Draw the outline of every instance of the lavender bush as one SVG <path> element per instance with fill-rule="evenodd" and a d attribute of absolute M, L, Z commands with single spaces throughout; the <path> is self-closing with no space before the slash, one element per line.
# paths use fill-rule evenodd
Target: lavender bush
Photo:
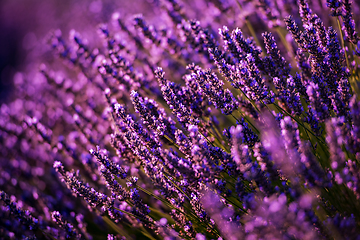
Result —
<path fill-rule="evenodd" d="M 14 101 L 1 105 L 0 126 L 1 156 L 0 167 L 0 236 L 5 239 L 240 239 L 360 239 L 360 128 L 359 73 L 360 39 L 356 30 L 360 20 L 356 14 L 360 6 L 347 0 L 308 1 L 240 1 L 222 0 L 182 2 L 174 0 L 153 1 L 155 16 L 148 21 L 141 15 L 129 16 L 113 13 L 111 22 L 99 25 L 90 42 L 73 29 L 67 41 L 59 30 L 53 31 L 45 38 L 56 58 L 43 63 L 35 73 L 17 73 L 14 78 L 16 89 Z"/>

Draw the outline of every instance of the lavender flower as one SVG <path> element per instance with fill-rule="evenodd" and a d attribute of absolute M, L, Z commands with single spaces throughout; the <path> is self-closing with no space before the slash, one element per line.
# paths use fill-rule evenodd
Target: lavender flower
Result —
<path fill-rule="evenodd" d="M 67 235 L 66 234 L 66 238 L 75 238 L 82 239 L 82 237 L 72 225 L 64 220 L 63 219 L 61 215 L 58 211 L 54 211 L 53 213 L 52 211 L 52 217 L 53 221 L 57 223 L 60 227 L 64 229 Z"/>
<path fill-rule="evenodd" d="M 10 200 L 10 197 L 3 191 L 1 191 L 0 194 L 1 199 L 5 204 L 11 213 L 12 214 L 17 218 L 21 221 L 20 222 L 26 226 L 31 230 L 35 230 L 39 228 L 40 227 L 39 222 L 39 220 L 33 217 L 28 210 L 23 210 L 17 206 L 16 202 Z"/>
<path fill-rule="evenodd" d="M 312 11 L 309 7 L 307 0 L 298 0 L 299 10 L 300 16 L 304 24 L 304 25 L 308 25 L 309 22 L 311 18 Z"/>
<path fill-rule="evenodd" d="M 74 171 L 70 172 L 65 171 L 64 167 L 61 162 L 57 161 L 54 162 L 54 167 L 59 174 L 61 175 L 62 179 L 62 181 L 66 184 L 68 188 L 72 190 L 74 195 L 83 197 L 86 200 L 90 207 L 95 207 L 106 204 L 107 200 L 107 196 L 104 194 L 98 192 L 93 188 L 92 188 L 86 184 L 83 183 L 79 178 L 79 173 Z"/>
<path fill-rule="evenodd" d="M 351 1 L 349 0 L 345 0 L 341 2 L 343 6 L 342 7 L 342 13 L 344 25 L 343 29 L 348 40 L 354 44 L 358 44 L 356 43 L 360 40 L 357 32 L 355 29 L 355 22 L 353 18 L 352 13 Z"/>
<path fill-rule="evenodd" d="M 155 130 L 160 136 L 167 135 L 171 137 L 174 136 L 175 122 L 171 118 L 167 116 L 163 108 L 159 108 L 157 103 L 154 100 L 146 98 L 145 99 L 140 96 L 138 92 L 132 91 L 131 94 L 132 101 L 134 105 L 135 110 L 139 112 L 145 125 L 146 125 L 151 129 Z"/>
<path fill-rule="evenodd" d="M 337 0 L 327 0 L 327 7 L 329 7 L 331 11 L 332 16 L 341 16 L 341 12 L 342 2 Z"/>
<path fill-rule="evenodd" d="M 257 103 L 264 101 L 269 102 L 267 103 L 273 102 L 273 92 L 269 90 L 264 80 L 261 76 L 259 70 L 255 64 L 255 60 L 251 54 L 246 55 L 246 62 L 242 62 L 242 65 L 238 68 L 237 73 L 237 81 L 232 85 L 236 88 L 241 88 L 244 93 L 246 97 L 253 101 Z"/>
<path fill-rule="evenodd" d="M 164 98 L 178 119 L 180 123 L 184 124 L 185 126 L 194 122 L 194 120 L 191 116 L 191 111 L 184 106 L 181 102 L 181 100 L 177 95 L 176 91 L 177 85 L 176 87 L 175 83 L 171 82 L 164 78 L 165 74 L 161 68 L 159 68 L 155 73 L 161 87 L 161 91 L 162 91 Z"/>
<path fill-rule="evenodd" d="M 255 60 L 256 67 L 263 71 L 263 65 L 262 60 L 260 55 L 261 53 L 261 51 L 258 46 L 256 46 L 252 38 L 249 38 L 245 39 L 242 32 L 238 27 L 237 29 L 233 30 L 232 34 L 232 38 L 233 38 L 237 45 L 242 51 L 245 56 L 248 54 L 252 54 Z"/>
<path fill-rule="evenodd" d="M 201 68 L 189 67 L 193 72 L 192 77 L 196 80 L 200 87 L 202 91 L 208 98 L 211 104 L 212 104 L 217 108 L 221 109 L 222 112 L 226 115 L 230 114 L 237 109 L 238 102 L 236 100 L 228 89 L 222 89 L 223 82 L 217 78 L 217 76 L 212 72 L 210 70 L 206 71 L 201 70 Z"/>
<path fill-rule="evenodd" d="M 77 20 L 79 29 L 70 31 L 67 41 L 58 29 L 47 36 L 48 47 L 35 48 L 29 56 L 39 56 L 40 68 L 34 60 L 21 72 L 14 74 L 14 96 L 0 107 L 0 234 L 3 238 L 16 239 L 34 238 L 125 239 L 327 239 L 335 238 L 354 239 L 359 233 L 360 166 L 359 73 L 358 59 L 360 42 L 354 25 L 360 18 L 353 12 L 359 8 L 358 1 L 327 1 L 328 10 L 320 2 L 296 1 L 226 1 L 222 0 L 187 2 L 175 0 L 147 1 L 135 0 L 121 6 L 118 13 L 113 14 L 110 21 L 96 26 Z M 94 1 L 84 8 L 97 21 L 110 14 L 108 9 L 119 6 L 111 1 Z M 135 5 L 146 15 L 133 15 L 124 7 Z M 25 48 L 31 43 L 32 36 L 22 41 Z M 285 28 L 280 17 L 285 17 Z"/>
<path fill-rule="evenodd" d="M 233 39 L 232 37 L 229 33 L 229 29 L 225 26 L 221 29 L 219 29 L 219 34 L 221 34 L 225 43 L 226 49 L 227 50 L 233 55 L 235 63 L 238 63 L 243 57 L 241 53 L 239 51 L 236 44 Z"/>

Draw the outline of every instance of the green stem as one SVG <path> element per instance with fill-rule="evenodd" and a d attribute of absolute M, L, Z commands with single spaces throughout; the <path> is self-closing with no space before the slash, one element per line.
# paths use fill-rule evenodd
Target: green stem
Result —
<path fill-rule="evenodd" d="M 50 238 L 50 239 L 57 240 L 57 239 L 48 233 L 47 233 L 41 229 L 39 229 L 43 235 Z"/>
<path fill-rule="evenodd" d="M 294 117 L 289 113 L 274 102 L 275 103 L 271 103 L 279 109 L 277 110 L 279 110 L 285 113 L 289 116 L 305 129 L 315 137 L 323 144 L 325 144 L 325 142 L 309 129 L 304 125 L 299 120 Z"/>
<path fill-rule="evenodd" d="M 161 198 L 160 198 L 154 194 L 149 191 L 148 191 L 145 189 L 144 189 L 137 185 L 138 190 L 139 189 L 150 196 L 151 196 L 158 200 L 162 202 L 167 206 L 172 209 L 176 210 L 186 216 L 191 217 L 183 211 L 181 209 L 177 208 L 170 203 L 169 203 L 165 200 Z M 197 217 L 197 216 L 191 213 L 190 214 L 192 219 L 196 219 Z"/>
<path fill-rule="evenodd" d="M 216 145 L 209 140 L 203 133 L 199 132 L 207 141 L 207 142 L 213 146 L 214 147 L 219 147 L 220 148 L 226 152 L 226 149 L 221 145 Z"/>
<path fill-rule="evenodd" d="M 160 201 L 170 208 L 173 209 L 174 209 L 185 214 L 183 211 L 175 207 L 169 203 L 165 200 L 157 196 L 151 192 L 146 190 L 146 189 L 143 188 L 138 185 L 136 185 L 137 188 L 143 192 L 149 195 L 150 196 L 151 196 Z"/>
<path fill-rule="evenodd" d="M 277 26 L 276 28 L 275 26 L 275 29 L 277 33 L 281 40 L 281 41 L 285 47 L 291 60 L 291 66 L 296 68 L 297 64 L 293 55 L 292 49 L 289 44 L 288 42 L 282 33 L 280 29 L 281 28 Z"/>
<path fill-rule="evenodd" d="M 315 153 L 316 150 L 314 146 L 308 133 L 306 128 L 304 128 L 306 134 L 312 147 Z"/>
<path fill-rule="evenodd" d="M 215 124 L 212 123 L 211 126 L 216 137 L 216 138 L 220 144 L 222 142 L 220 141 L 225 141 L 225 139 L 222 134 L 221 134 L 219 130 L 215 125 Z"/>
<path fill-rule="evenodd" d="M 249 119 L 238 110 L 238 111 L 242 116 L 251 126 L 255 131 L 257 134 L 260 134 L 260 131 L 251 123 Z M 241 122 L 232 114 L 231 114 L 234 118 L 236 120 L 239 122 Z"/>
<path fill-rule="evenodd" d="M 300 125 L 308 132 L 316 138 L 317 138 L 320 144 L 319 144 L 324 154 L 328 157 L 330 156 L 328 151 L 326 149 L 326 145 L 325 141 L 320 138 L 314 133 L 309 129 L 300 121 L 294 117 L 289 113 L 285 110 L 283 109 L 274 102 L 273 104 L 278 108 L 278 110 L 282 111 L 292 118 L 294 120 Z"/>
<path fill-rule="evenodd" d="M 258 39 L 256 34 L 252 25 L 248 19 L 245 19 L 245 23 L 247 27 L 250 32 L 250 33 L 254 39 L 257 45 L 261 47 L 261 48 L 265 55 L 266 52 L 264 48 L 260 43 L 259 39 Z"/>
<path fill-rule="evenodd" d="M 134 239 L 132 238 L 124 231 L 120 228 L 112 221 L 106 216 L 103 216 L 102 218 L 106 224 L 107 224 L 114 230 L 119 234 L 122 236 L 126 237 L 126 239 Z M 121 210 L 119 209 L 119 211 L 123 211 Z M 116 210 L 118 210 L 117 208 Z"/>
<path fill-rule="evenodd" d="M 238 88 L 238 90 L 244 95 L 242 96 L 246 96 L 245 97 L 257 111 L 260 112 L 260 111 L 257 107 L 255 103 L 241 90 L 243 89 Z"/>
<path fill-rule="evenodd" d="M 178 190 L 182 193 L 190 200 L 191 199 L 180 187 L 176 184 L 164 173 L 165 178 L 167 178 Z"/>
<path fill-rule="evenodd" d="M 179 146 L 168 136 L 164 134 L 163 136 L 172 144 L 178 149 L 179 149 Z"/>

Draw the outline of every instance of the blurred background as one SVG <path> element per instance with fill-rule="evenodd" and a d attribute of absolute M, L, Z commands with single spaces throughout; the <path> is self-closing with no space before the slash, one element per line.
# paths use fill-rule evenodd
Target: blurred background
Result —
<path fill-rule="evenodd" d="M 93 43 L 99 40 L 94 32 L 98 31 L 98 27 L 100 23 L 108 23 L 114 12 L 118 12 L 123 17 L 131 16 L 140 13 L 151 23 L 159 24 L 157 19 L 154 22 L 150 21 L 159 15 L 159 0 L 78 0 L 74 1 L 70 0 L 0 0 L 0 104 L 12 100 L 11 93 L 13 89 L 13 77 L 16 72 L 34 72 L 41 62 L 49 63 L 53 60 L 54 55 L 46 41 L 46 36 L 52 31 L 60 29 L 66 41 L 70 30 L 74 29 L 81 34 L 83 38 Z M 214 13 L 206 12 L 206 14 L 200 10 L 203 3 L 234 2 L 225 0 L 197 1 L 183 0 L 182 3 L 188 5 L 188 9 L 192 9 L 192 13 L 187 13 L 191 18 L 200 19 L 209 19 L 209 24 L 214 15 L 220 16 L 226 12 L 218 12 Z M 319 16 L 323 18 L 327 27 L 331 24 L 326 21 L 329 13 L 326 9 L 326 0 L 309 1 L 310 6 Z M 254 20 L 258 20 L 253 8 L 245 8 L 237 12 L 233 20 L 237 23 L 233 26 L 242 27 L 244 16 L 250 16 Z M 298 8 L 293 8 L 280 13 L 280 20 L 289 15 L 297 15 Z M 297 0 L 281 0 L 276 3 L 288 4 Z M 359 11 L 355 5 L 353 12 Z M 266 29 L 259 29 L 260 33 L 266 31 Z M 251 2 L 251 0 L 245 0 L 242 2 Z M 261 28 L 261 24 L 254 27 Z"/>
<path fill-rule="evenodd" d="M 79 32 L 86 38 L 94 36 L 93 31 L 96 31 L 98 24 L 107 22 L 111 19 L 112 13 L 117 12 L 128 15 L 131 14 L 142 13 L 149 16 L 153 14 L 152 5 L 157 4 L 157 0 L 133 0 L 129 1 L 123 0 L 96 0 L 92 1 L 86 0 L 79 0 L 75 1 L 67 0 L 0 0 L 0 104 L 11 99 L 11 93 L 13 89 L 13 77 L 16 72 L 21 71 L 28 71 L 35 67 L 39 66 L 40 62 L 48 60 L 52 56 L 46 43 L 46 36 L 51 30 L 61 29 L 64 37 L 67 37 L 70 30 L 74 29 Z"/>

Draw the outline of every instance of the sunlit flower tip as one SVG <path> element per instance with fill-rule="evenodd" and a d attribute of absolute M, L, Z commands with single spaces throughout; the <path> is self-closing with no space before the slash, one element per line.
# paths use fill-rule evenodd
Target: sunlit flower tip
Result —
<path fill-rule="evenodd" d="M 188 129 L 188 131 L 193 133 L 198 132 L 198 126 L 193 125 L 189 124 Z"/>
<path fill-rule="evenodd" d="M 134 90 L 132 90 L 130 94 L 131 97 L 134 98 L 138 97 L 139 95 L 139 93 Z"/>
<path fill-rule="evenodd" d="M 111 91 L 110 92 L 110 88 L 106 88 L 104 91 L 105 95 L 109 95 Z"/>
<path fill-rule="evenodd" d="M 55 169 L 56 169 L 62 166 L 62 163 L 59 161 L 54 161 L 53 166 Z"/>

